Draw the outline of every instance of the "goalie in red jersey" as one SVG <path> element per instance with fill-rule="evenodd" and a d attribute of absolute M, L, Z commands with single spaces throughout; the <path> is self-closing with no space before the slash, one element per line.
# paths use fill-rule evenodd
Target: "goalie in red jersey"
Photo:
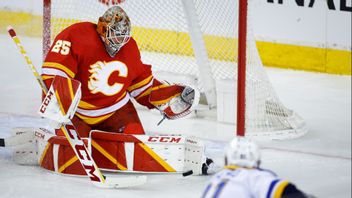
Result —
<path fill-rule="evenodd" d="M 130 19 L 122 8 L 117 5 L 108 9 L 96 24 L 88 22 L 77 23 L 65 29 L 57 35 L 42 67 L 42 77 L 45 83 L 49 88 L 55 76 L 60 76 L 77 80 L 81 83 L 82 96 L 72 121 L 81 137 L 88 137 L 90 130 L 99 130 L 130 134 L 145 134 L 144 130 L 131 99 L 134 98 L 138 103 L 151 109 L 158 108 L 166 118 L 173 119 L 184 116 L 191 112 L 191 107 L 198 103 L 197 92 L 189 86 L 171 85 L 163 84 L 152 76 L 151 65 L 142 63 L 139 50 L 135 40 L 131 36 L 131 26 Z"/>
<path fill-rule="evenodd" d="M 157 108 L 167 119 L 175 119 L 186 115 L 191 112 L 194 106 L 198 104 L 199 96 L 198 91 L 188 86 L 163 84 L 153 77 L 150 65 L 142 63 L 139 51 L 136 42 L 131 36 L 131 26 L 129 18 L 121 7 L 115 6 L 108 9 L 96 24 L 88 22 L 77 23 L 70 26 L 57 35 L 45 60 L 42 67 L 42 78 L 49 90 L 39 111 L 48 118 L 52 117 L 61 124 L 68 123 L 67 118 L 72 118 L 72 123 L 88 148 L 91 155 L 98 167 L 108 171 L 169 172 L 187 173 L 196 175 L 213 173 L 217 168 L 211 159 L 205 157 L 205 145 L 203 141 L 195 137 L 156 135 L 146 135 L 131 99 L 132 97 L 140 104 L 150 109 Z M 8 141 L 15 142 L 14 157 L 15 161 L 20 164 L 37 164 L 46 169 L 59 173 L 77 175 L 86 175 L 84 170 L 69 142 L 58 128 L 55 135 L 43 129 L 14 129 L 15 136 Z"/>

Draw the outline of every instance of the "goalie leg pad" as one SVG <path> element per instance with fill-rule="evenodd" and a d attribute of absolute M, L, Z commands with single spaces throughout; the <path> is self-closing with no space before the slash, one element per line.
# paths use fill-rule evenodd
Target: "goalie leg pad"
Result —
<path fill-rule="evenodd" d="M 12 150 L 13 153 L 12 154 L 14 162 L 21 165 L 38 165 L 38 155 L 37 146 L 35 142 L 29 142 L 20 145 L 14 146 Z"/>
<path fill-rule="evenodd" d="M 44 129 L 34 128 L 14 128 L 12 133 L 15 135 L 11 137 L 4 140 L 6 145 L 12 147 L 13 157 L 14 162 L 21 165 L 38 165 L 48 170 L 60 173 L 66 174 L 81 175 L 85 175 L 85 172 L 66 138 L 63 136 L 57 136 Z"/>
<path fill-rule="evenodd" d="M 192 170 L 194 175 L 198 175 L 202 174 L 202 166 L 206 160 L 204 153 L 204 143 L 196 137 L 172 136 L 162 136 L 134 135 L 97 131 L 93 130 L 90 134 L 90 138 L 83 139 L 99 168 L 110 171 L 147 172 L 177 172 L 181 173 Z M 29 165 L 38 164 L 45 169 L 59 173 L 75 175 L 87 175 L 66 138 L 63 136 L 58 136 L 39 129 L 23 129 L 16 132 L 24 137 L 29 137 L 30 133 L 34 134 L 32 140 L 20 140 L 24 142 L 14 147 L 14 158 L 17 163 Z"/>
<path fill-rule="evenodd" d="M 42 168 L 59 173 L 63 174 L 78 175 L 86 175 L 86 173 L 66 138 L 62 136 L 54 136 L 46 142 L 41 142 L 39 147 L 41 151 L 40 155 L 39 164 Z M 87 139 L 84 139 L 84 141 L 87 145 Z"/>
<path fill-rule="evenodd" d="M 204 153 L 204 142 L 195 137 L 173 136 L 156 136 L 123 134 L 99 131 L 91 131 L 91 138 L 92 142 L 91 147 L 92 155 L 99 168 L 111 171 L 123 171 L 156 172 L 182 172 L 192 170 L 193 174 L 198 175 L 202 174 L 202 167 L 206 160 Z"/>
<path fill-rule="evenodd" d="M 206 160 L 205 153 L 204 155 L 205 149 L 204 142 L 199 139 L 200 138 L 192 137 L 187 137 L 185 143 L 185 160 L 184 171 L 187 171 L 192 170 L 193 174 L 196 175 L 202 175 L 203 173 L 202 168 L 203 164 Z"/>
<path fill-rule="evenodd" d="M 91 134 L 92 146 L 91 148 L 93 157 L 100 168 L 112 171 L 130 171 L 153 172 L 177 172 L 182 171 L 183 165 L 183 154 L 184 156 L 183 148 L 184 138 L 180 136 L 156 136 L 123 134 L 99 131 L 92 131 Z"/>
<path fill-rule="evenodd" d="M 12 156 L 15 163 L 22 165 L 38 165 L 38 150 L 36 138 L 36 134 L 38 130 L 39 129 L 31 128 L 14 128 L 12 131 L 12 136 L 8 138 L 7 137 L 4 141 L 6 147 L 12 147 Z"/>

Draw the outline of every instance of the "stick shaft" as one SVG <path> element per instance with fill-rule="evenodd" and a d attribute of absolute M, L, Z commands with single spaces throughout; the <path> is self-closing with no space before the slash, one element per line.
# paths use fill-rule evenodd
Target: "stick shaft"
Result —
<path fill-rule="evenodd" d="M 45 93 L 46 94 L 48 90 L 47 89 L 42 79 L 34 65 L 33 65 L 32 61 L 27 54 L 27 53 L 25 50 L 15 31 L 10 25 L 8 28 L 8 32 L 17 46 L 20 52 L 24 58 L 27 64 L 30 68 L 35 77 L 42 89 Z"/>

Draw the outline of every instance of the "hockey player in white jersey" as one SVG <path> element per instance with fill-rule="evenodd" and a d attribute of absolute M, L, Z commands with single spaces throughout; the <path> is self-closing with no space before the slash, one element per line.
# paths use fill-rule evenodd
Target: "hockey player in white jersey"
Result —
<path fill-rule="evenodd" d="M 242 198 L 308 198 L 314 196 L 308 196 L 298 189 L 297 189 L 295 185 L 284 179 L 279 178 L 276 174 L 271 171 L 259 168 L 260 162 L 260 153 L 257 145 L 252 141 L 243 137 L 236 137 L 231 142 L 225 154 L 225 169 L 214 175 L 204 191 L 202 198 L 227 198 L 231 197 Z"/>

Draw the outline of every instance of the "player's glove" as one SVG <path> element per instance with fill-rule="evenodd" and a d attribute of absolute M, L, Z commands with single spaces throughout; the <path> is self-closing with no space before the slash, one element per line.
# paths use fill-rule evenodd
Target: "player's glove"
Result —
<path fill-rule="evenodd" d="M 185 86 L 180 95 L 174 97 L 166 103 L 157 106 L 157 108 L 162 114 L 164 118 L 158 123 L 160 124 L 165 118 L 170 119 L 177 119 L 185 116 L 191 113 L 198 104 L 199 102 L 199 91 L 189 86 Z"/>

